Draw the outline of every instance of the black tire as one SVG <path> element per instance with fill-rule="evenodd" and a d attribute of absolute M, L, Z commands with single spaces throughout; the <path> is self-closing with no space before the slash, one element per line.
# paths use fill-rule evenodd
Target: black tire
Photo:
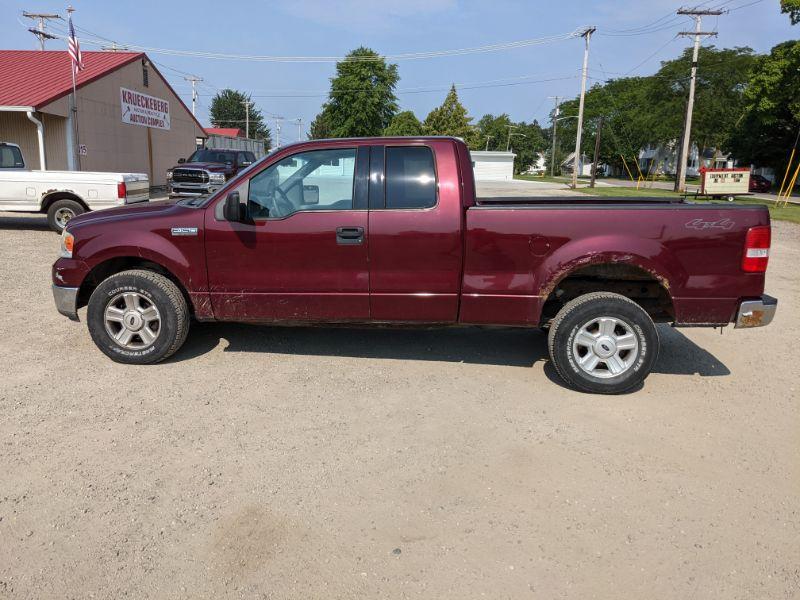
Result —
<path fill-rule="evenodd" d="M 580 391 L 605 394 L 617 394 L 629 391 L 641 384 L 653 368 L 659 352 L 659 339 L 657 330 L 651 318 L 638 304 L 623 296 L 608 292 L 597 292 L 583 295 L 569 302 L 561 309 L 552 322 L 548 336 L 548 347 L 551 360 L 557 372 L 569 386 Z M 602 317 L 611 318 L 604 322 L 614 325 L 611 335 L 614 342 L 624 337 L 628 344 L 636 343 L 636 349 L 618 350 L 599 338 L 605 334 L 599 329 Z M 578 336 L 587 324 L 589 333 L 597 336 L 596 349 L 589 350 L 586 345 L 581 345 Z M 625 367 L 615 376 L 610 365 L 600 357 L 601 353 L 615 350 L 615 354 L 609 356 L 616 368 Z M 589 366 L 593 357 L 597 366 L 593 369 Z M 590 330 L 595 324 L 599 326 L 596 333 Z M 579 361 L 585 362 L 586 368 L 581 366 Z"/>
<path fill-rule="evenodd" d="M 61 199 L 52 203 L 48 209 L 47 214 L 47 219 L 49 227 L 54 231 L 60 234 L 64 228 L 64 225 L 72 218 L 86 212 L 86 208 L 77 201 L 69 199 Z"/>
<path fill-rule="evenodd" d="M 152 364 L 168 358 L 184 344 L 189 328 L 189 312 L 186 300 L 177 285 L 163 275 L 145 270 L 128 270 L 113 275 L 103 281 L 93 292 L 88 303 L 87 322 L 91 337 L 100 350 L 116 362 L 131 364 Z M 106 324 L 106 310 L 114 299 L 123 305 L 127 304 L 126 292 L 140 301 L 140 306 L 155 307 L 159 315 L 156 339 L 147 345 L 146 338 L 134 333 L 130 345 L 140 347 L 126 347 L 115 341 L 109 330 L 115 323 Z M 132 310 L 118 309 L 127 316 Z M 121 323 L 117 326 L 121 329 L 125 326 Z"/>

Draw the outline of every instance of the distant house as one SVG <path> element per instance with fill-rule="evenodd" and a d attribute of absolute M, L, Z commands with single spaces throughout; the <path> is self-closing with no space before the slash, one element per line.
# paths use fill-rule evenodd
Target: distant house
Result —
<path fill-rule="evenodd" d="M 644 176 L 665 175 L 676 176 L 677 151 L 674 145 L 661 145 L 653 147 L 649 146 L 639 151 L 638 162 L 639 168 Z M 687 175 L 692 177 L 699 176 L 700 168 L 733 168 L 737 162 L 730 154 L 726 154 L 714 149 L 706 149 L 701 153 L 696 144 L 691 144 L 687 163 Z M 633 177 L 637 177 L 638 173 L 633 173 Z"/>
<path fill-rule="evenodd" d="M 592 161 L 586 154 L 582 154 L 579 160 L 579 166 L 578 177 L 590 177 L 592 170 Z M 561 173 L 567 175 L 572 175 L 574 167 L 575 152 L 571 152 L 561 163 L 560 167 L 561 169 Z"/>

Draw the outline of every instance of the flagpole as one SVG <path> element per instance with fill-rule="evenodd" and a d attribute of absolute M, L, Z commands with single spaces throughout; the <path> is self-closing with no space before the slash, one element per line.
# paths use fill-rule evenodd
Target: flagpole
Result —
<path fill-rule="evenodd" d="M 76 72 L 77 68 L 75 63 L 72 59 L 70 63 L 72 79 L 72 105 L 71 107 L 75 138 L 75 146 L 73 149 L 74 154 L 78 171 L 82 170 L 81 165 L 80 146 L 80 142 L 78 122 L 77 94 L 76 91 Z M 71 14 L 76 10 L 70 5 L 66 9 L 71 21 Z"/>

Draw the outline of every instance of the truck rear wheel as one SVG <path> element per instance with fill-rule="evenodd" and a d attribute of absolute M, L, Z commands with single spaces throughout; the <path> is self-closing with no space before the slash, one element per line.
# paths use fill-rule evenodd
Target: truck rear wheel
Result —
<path fill-rule="evenodd" d="M 606 394 L 617 394 L 629 391 L 641 384 L 653 368 L 659 351 L 659 340 L 657 331 L 651 318 L 639 305 L 624 296 L 607 292 L 597 292 L 583 295 L 569 302 L 560 310 L 551 324 L 548 336 L 548 346 L 551 360 L 556 370 L 569 386 L 581 391 Z"/>
<path fill-rule="evenodd" d="M 48 225 L 54 232 L 61 233 L 71 219 L 85 212 L 85 208 L 77 201 L 69 199 L 61 199 L 52 203 L 48 209 L 47 214 Z"/>
<path fill-rule="evenodd" d="M 189 313 L 186 301 L 176 284 L 163 275 L 145 270 L 128 270 L 111 276 L 98 285 L 92 294 L 88 303 L 87 322 L 90 334 L 97 347 L 114 361 L 129 364 L 150 364 L 166 359 L 179 349 L 187 337 L 189 326 Z"/>

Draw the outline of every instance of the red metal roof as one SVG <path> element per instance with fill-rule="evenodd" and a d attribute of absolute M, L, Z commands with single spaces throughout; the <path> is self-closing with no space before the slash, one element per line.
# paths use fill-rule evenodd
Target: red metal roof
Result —
<path fill-rule="evenodd" d="M 31 106 L 37 109 L 71 92 L 72 88 L 71 62 L 68 51 L 0 50 L 0 106 Z M 87 51 L 82 53 L 85 69 L 79 72 L 77 78 L 77 86 L 81 87 L 127 64 L 143 57 L 144 53 Z"/>
<path fill-rule="evenodd" d="M 212 135 L 219 135 L 231 137 L 242 137 L 242 130 L 237 128 L 204 128 L 205 133 Z"/>

